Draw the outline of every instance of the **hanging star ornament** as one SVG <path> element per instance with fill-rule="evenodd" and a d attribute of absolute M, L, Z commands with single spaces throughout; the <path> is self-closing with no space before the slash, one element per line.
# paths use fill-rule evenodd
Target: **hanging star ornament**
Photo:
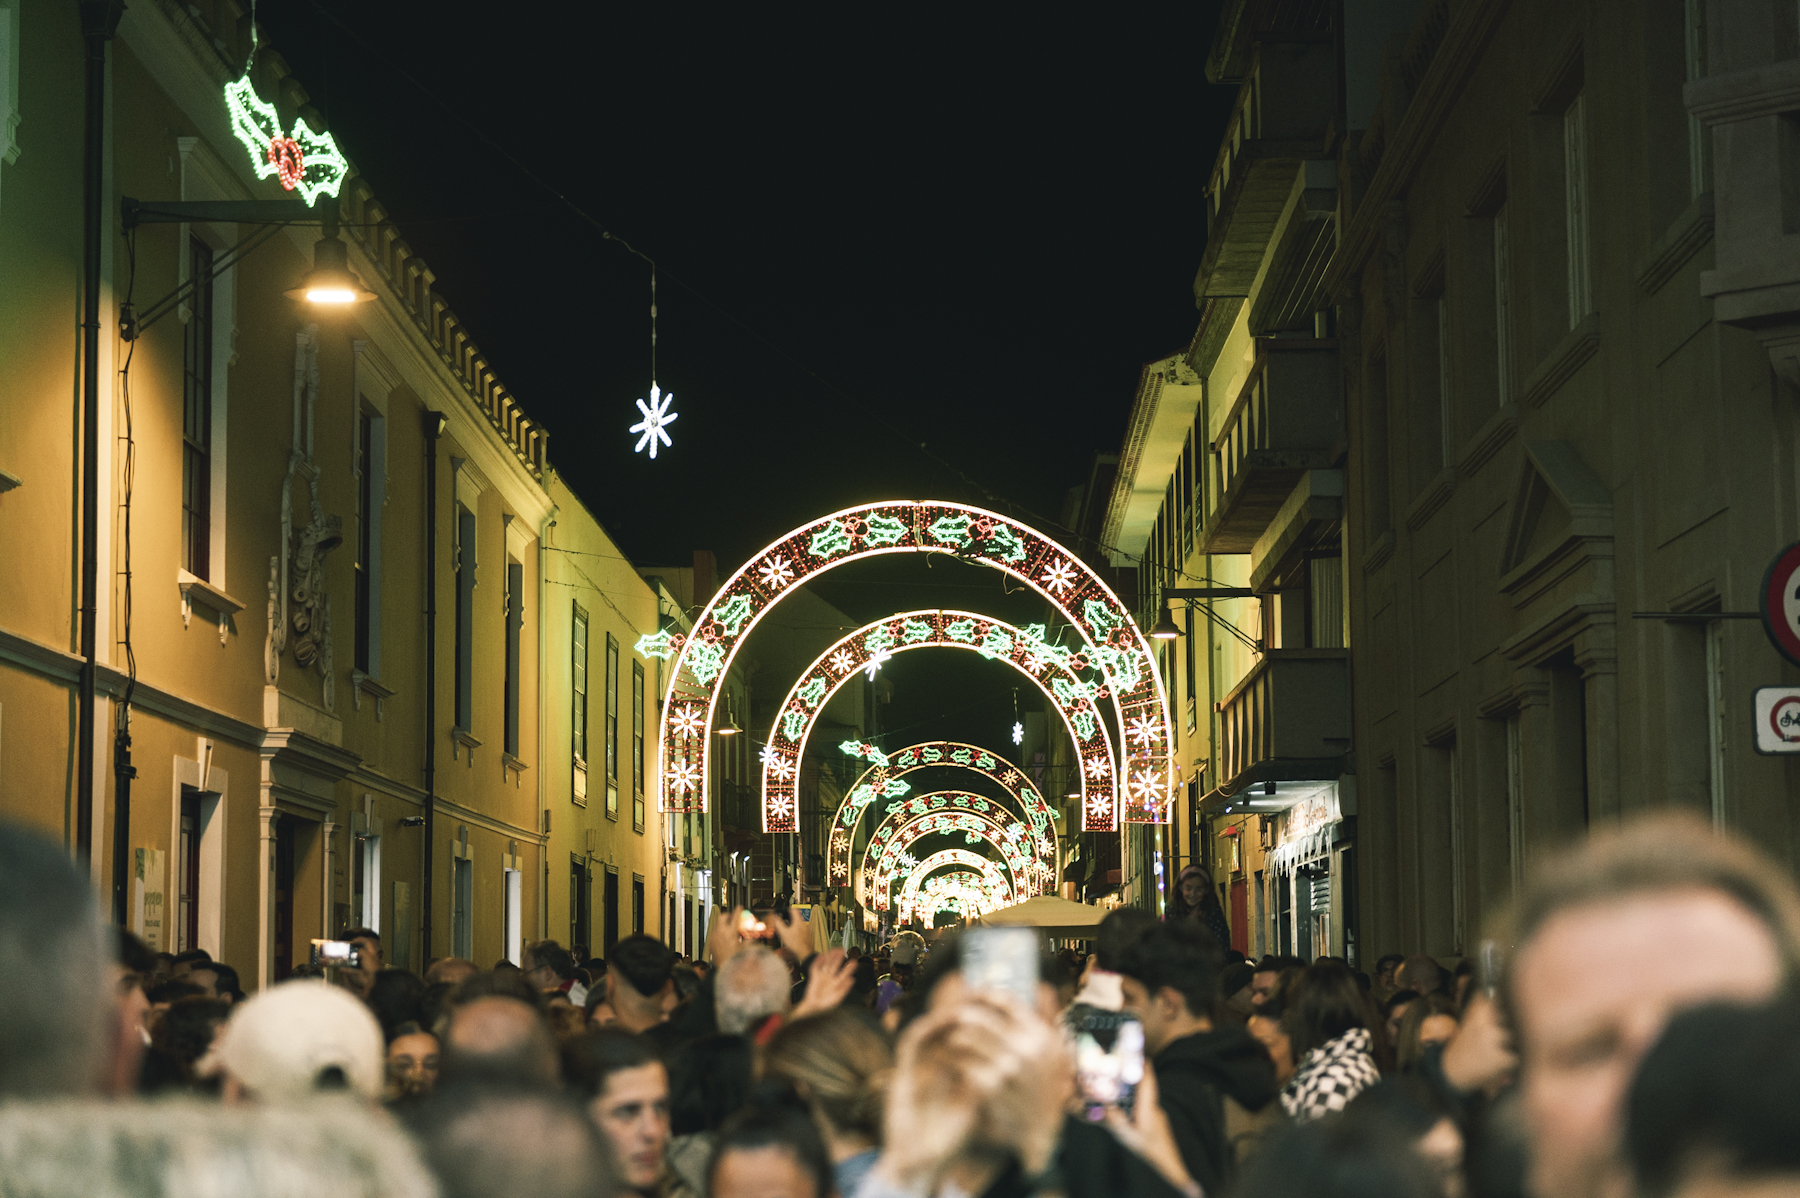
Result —
<path fill-rule="evenodd" d="M 672 447 L 672 442 L 665 428 L 679 417 L 668 409 L 673 400 L 673 393 L 663 394 L 658 386 L 652 383 L 649 405 L 641 398 L 635 402 L 644 417 L 643 421 L 630 427 L 629 432 L 642 433 L 633 451 L 640 452 L 648 446 L 650 459 L 655 460 L 658 450 L 658 440 L 663 445 Z"/>

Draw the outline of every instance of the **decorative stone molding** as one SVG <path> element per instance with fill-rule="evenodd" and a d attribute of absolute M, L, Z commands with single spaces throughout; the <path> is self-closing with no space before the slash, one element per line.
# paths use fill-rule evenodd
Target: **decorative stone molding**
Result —
<path fill-rule="evenodd" d="M 217 587 L 183 569 L 177 569 L 177 584 L 180 592 L 183 627 L 188 628 L 195 601 L 213 610 L 216 615 L 221 647 L 227 644 L 232 617 L 246 606 Z"/>
<path fill-rule="evenodd" d="M 1599 317 L 1597 312 L 1590 312 L 1578 322 L 1548 356 L 1525 380 L 1521 388 L 1522 406 L 1527 409 L 1542 407 L 1597 351 L 1599 335 Z"/>
<path fill-rule="evenodd" d="M 374 697 L 377 722 L 381 722 L 383 715 L 383 706 L 386 699 L 394 696 L 396 692 L 360 669 L 353 669 L 351 676 L 353 687 L 353 704 L 355 709 L 360 711 L 364 693 Z"/>
<path fill-rule="evenodd" d="M 265 682 L 272 687 L 279 679 L 280 655 L 287 650 L 292 635 L 294 660 L 303 670 L 316 665 L 323 680 L 322 695 L 325 708 L 333 709 L 335 696 L 330 599 L 325 590 L 324 558 L 342 543 L 341 518 L 324 512 L 317 493 L 320 472 L 314 462 L 314 423 L 319 384 L 317 359 L 318 327 L 315 323 L 297 332 L 294 364 L 291 449 L 281 489 L 280 542 L 283 552 L 271 558 L 268 609 L 269 632 L 265 644 Z M 296 527 L 294 482 L 302 477 L 308 486 L 306 524 Z"/>
<path fill-rule="evenodd" d="M 1638 261 L 1635 268 L 1636 286 L 1646 294 L 1654 294 L 1678 272 L 1700 249 L 1712 241 L 1714 233 L 1714 194 L 1709 191 L 1696 198 Z"/>

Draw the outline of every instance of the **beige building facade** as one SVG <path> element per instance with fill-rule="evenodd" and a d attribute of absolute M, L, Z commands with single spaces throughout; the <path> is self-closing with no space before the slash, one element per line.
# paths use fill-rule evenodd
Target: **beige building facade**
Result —
<path fill-rule="evenodd" d="M 521 942 L 588 929 L 595 949 L 616 928 L 663 934 L 661 822 L 641 801 L 653 789 L 655 691 L 629 658 L 635 638 L 658 627 L 656 598 L 550 466 L 548 437 L 494 375 L 421 263 L 353 169 L 336 201 L 350 266 L 374 297 L 352 306 L 318 306 L 286 295 L 312 264 L 319 227 L 221 220 L 123 225 L 120 205 L 292 199 L 233 135 L 224 88 L 247 74 L 248 18 L 233 2 L 132 4 L 108 46 L 99 303 L 97 687 L 91 800 L 80 787 L 82 482 L 81 302 L 83 33 L 75 6 L 20 0 L 5 8 L 7 139 L 0 180 L 0 542 L 20 568 L 0 579 L 0 815 L 41 827 L 91 863 L 97 887 L 160 949 L 203 948 L 263 985 L 307 958 L 311 941 L 362 924 L 380 930 L 388 962 L 420 970 L 431 957 L 517 958 Z M 323 124 L 278 55 L 264 43 L 246 76 L 286 127 Z M 587 740 L 577 739 L 575 612 L 588 610 Z M 584 891 L 574 885 L 581 863 L 621 880 Z M 119 332 L 127 303 L 144 325 L 132 341 Z M 585 806 L 575 798 L 584 757 L 591 782 Z"/>

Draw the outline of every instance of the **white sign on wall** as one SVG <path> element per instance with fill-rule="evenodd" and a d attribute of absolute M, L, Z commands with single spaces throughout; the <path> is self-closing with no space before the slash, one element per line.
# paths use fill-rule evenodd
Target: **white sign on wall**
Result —
<path fill-rule="evenodd" d="M 1800 687 L 1763 687 L 1755 690 L 1753 705 L 1757 752 L 1767 755 L 1800 753 Z"/>

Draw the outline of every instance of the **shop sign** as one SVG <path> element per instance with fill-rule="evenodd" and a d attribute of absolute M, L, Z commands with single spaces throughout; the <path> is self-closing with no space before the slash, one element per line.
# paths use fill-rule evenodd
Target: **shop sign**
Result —
<path fill-rule="evenodd" d="M 1762 687 L 1754 691 L 1753 708 L 1757 752 L 1766 755 L 1800 753 L 1800 687 Z"/>
<path fill-rule="evenodd" d="M 1283 841 L 1294 840 L 1320 828 L 1336 822 L 1341 818 L 1336 786 L 1323 788 L 1320 793 L 1297 804 L 1288 810 L 1283 835 Z"/>

